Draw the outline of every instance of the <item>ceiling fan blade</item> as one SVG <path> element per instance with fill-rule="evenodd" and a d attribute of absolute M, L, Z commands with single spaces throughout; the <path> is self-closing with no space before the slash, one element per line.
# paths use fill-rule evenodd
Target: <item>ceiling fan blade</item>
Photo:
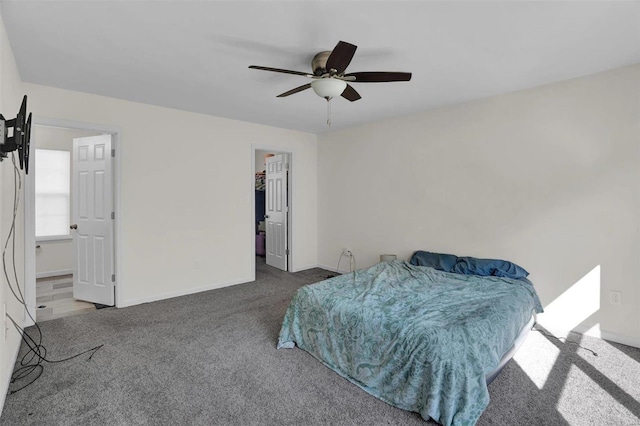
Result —
<path fill-rule="evenodd" d="M 351 61 L 356 51 L 357 46 L 351 44 L 340 40 L 329 56 L 326 63 L 326 70 L 329 71 L 334 68 L 339 74 L 343 73 Z"/>
<path fill-rule="evenodd" d="M 356 78 L 353 82 L 359 83 L 361 82 L 365 83 L 380 82 L 411 81 L 412 73 L 402 72 L 356 72 L 354 73 L 350 73 L 345 75 L 345 77 L 350 77 L 352 76 Z"/>
<path fill-rule="evenodd" d="M 342 93 L 341 96 L 346 99 L 352 102 L 362 99 L 361 98 L 360 94 L 350 85 L 348 83 L 345 89 Z"/>
<path fill-rule="evenodd" d="M 283 93 L 277 96 L 278 97 L 285 97 L 302 91 L 307 89 L 311 88 L 311 84 L 310 83 L 298 87 Z"/>
<path fill-rule="evenodd" d="M 252 65 L 248 68 L 253 69 L 262 70 L 281 73 L 289 74 L 298 75 L 309 77 L 312 77 L 312 74 L 307 73 L 298 71 L 289 70 L 274 68 Z"/>

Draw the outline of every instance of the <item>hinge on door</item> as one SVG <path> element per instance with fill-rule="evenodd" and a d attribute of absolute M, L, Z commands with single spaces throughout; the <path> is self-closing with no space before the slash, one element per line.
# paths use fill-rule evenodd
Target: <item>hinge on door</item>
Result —
<path fill-rule="evenodd" d="M 289 255 L 289 249 L 286 249 L 285 252 L 286 255 Z"/>
<path fill-rule="evenodd" d="M 115 274 L 112 274 L 111 278 L 112 282 L 115 282 Z"/>
<path fill-rule="evenodd" d="M 115 157 L 115 151 L 116 151 L 114 147 L 111 151 L 111 157 Z"/>
<path fill-rule="evenodd" d="M 111 212 L 111 219 L 114 220 L 115 218 L 115 212 Z"/>
<path fill-rule="evenodd" d="M 285 163 L 285 170 L 289 170 L 289 163 Z"/>

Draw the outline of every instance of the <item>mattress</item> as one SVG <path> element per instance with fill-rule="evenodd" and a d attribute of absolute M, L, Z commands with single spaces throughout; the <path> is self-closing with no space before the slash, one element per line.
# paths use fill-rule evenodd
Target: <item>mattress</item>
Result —
<path fill-rule="evenodd" d="M 285 315 L 278 342 L 278 348 L 291 348 L 296 345 L 314 356 L 326 366 L 372 395 L 397 407 L 419 413 L 425 419 L 431 418 L 445 425 L 459 425 L 474 424 L 489 403 L 487 384 L 504 365 L 518 338 L 528 326 L 533 313 L 543 311 L 532 283 L 527 280 L 454 274 L 398 261 L 381 263 L 369 268 L 300 288 L 293 298 Z"/>

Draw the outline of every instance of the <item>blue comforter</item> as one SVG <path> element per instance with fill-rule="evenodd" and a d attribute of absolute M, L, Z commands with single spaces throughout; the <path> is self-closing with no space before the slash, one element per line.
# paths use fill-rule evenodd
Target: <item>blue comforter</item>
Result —
<path fill-rule="evenodd" d="M 414 266 L 402 261 L 392 261 L 300 288 L 289 305 L 279 336 L 278 348 L 293 348 L 294 344 L 308 352 L 336 372 L 372 395 L 397 407 L 420 413 L 424 419 L 432 418 L 445 425 L 474 425 L 490 401 L 485 376 L 496 367 L 534 311 L 543 311 L 531 282 L 506 278 L 453 274 L 426 267 Z"/>

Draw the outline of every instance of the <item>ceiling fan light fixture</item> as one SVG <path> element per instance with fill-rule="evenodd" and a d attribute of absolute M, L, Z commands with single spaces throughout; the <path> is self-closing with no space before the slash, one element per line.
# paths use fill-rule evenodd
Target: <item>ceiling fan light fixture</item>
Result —
<path fill-rule="evenodd" d="M 345 81 L 334 78 L 324 78 L 320 79 L 317 79 L 311 82 L 311 86 L 316 94 L 321 97 L 326 98 L 332 98 L 340 96 L 343 92 L 347 86 L 347 84 Z"/>

